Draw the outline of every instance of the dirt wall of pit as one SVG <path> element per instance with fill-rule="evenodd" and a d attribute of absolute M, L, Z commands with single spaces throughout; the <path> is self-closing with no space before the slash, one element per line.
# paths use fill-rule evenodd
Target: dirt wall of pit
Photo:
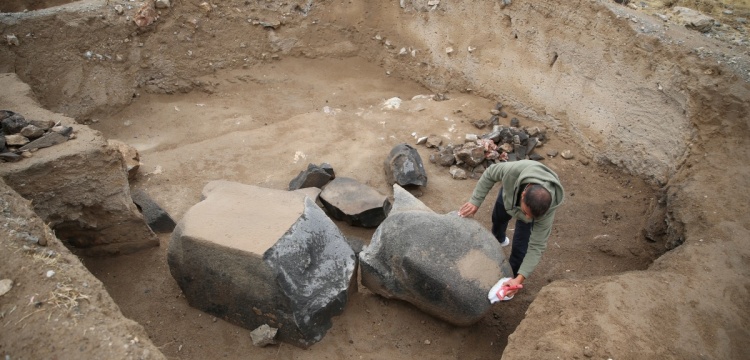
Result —
<path fill-rule="evenodd" d="M 2 256 L 0 263 L 0 281 L 12 280 L 9 291 L 1 295 L 0 308 L 0 318 L 3 324 L 2 333 L 9 336 L 0 336 L 0 352 L 8 358 L 43 358 L 51 353 L 60 358 L 79 358 L 83 353 L 92 358 L 109 359 L 164 359 L 163 355 L 151 342 L 142 326 L 124 316 L 101 282 L 90 273 L 76 256 L 72 254 L 34 212 L 30 201 L 26 200 L 0 180 L 0 249 Z"/>
<path fill-rule="evenodd" d="M 750 312 L 746 305 L 748 282 L 747 208 L 748 161 L 748 103 L 750 88 L 743 76 L 711 59 L 700 57 L 671 39 L 672 33 L 660 32 L 648 18 L 635 23 L 621 6 L 606 1 L 516 1 L 504 8 L 501 1 L 443 1 L 433 9 L 424 1 L 379 2 L 361 1 L 223 2 L 207 10 L 192 0 L 163 11 L 156 24 L 143 30 L 111 9 L 58 13 L 49 16 L 29 15 L 0 16 L 0 32 L 19 34 L 20 46 L 0 46 L 0 71 L 14 71 L 33 88 L 43 105 L 84 121 L 127 104 L 139 92 L 211 91 L 214 84 L 195 80 L 200 76 L 221 69 L 246 66 L 280 57 L 362 56 L 381 64 L 391 75 L 415 80 L 438 92 L 471 91 L 502 102 L 520 114 L 543 122 L 580 142 L 588 156 L 665 185 L 670 219 L 684 229 L 684 245 L 658 260 L 648 271 L 580 282 L 556 282 L 543 289 L 509 343 L 504 358 L 571 357 L 628 354 L 638 357 L 681 358 L 702 354 L 718 359 L 746 354 Z"/>
<path fill-rule="evenodd" d="M 107 4 L 97 11 L 94 2 L 85 2 L 69 11 L 0 15 L 0 31 L 20 37 L 20 45 L 0 47 L 0 72 L 15 72 L 35 89 L 36 95 L 45 106 L 84 121 L 96 113 L 113 111 L 129 103 L 141 91 L 171 93 L 195 90 L 211 91 L 212 85 L 195 79 L 199 76 L 224 68 L 234 68 L 285 56 L 364 56 L 380 63 L 395 76 L 416 80 L 437 91 L 471 91 L 502 102 L 524 116 L 543 121 L 551 128 L 564 130 L 585 147 L 588 157 L 619 166 L 663 184 L 684 159 L 693 136 L 689 111 L 689 98 L 683 77 L 692 71 L 673 59 L 684 57 L 655 37 L 632 30 L 629 19 L 615 15 L 603 2 L 581 0 L 566 3 L 519 1 L 503 8 L 502 2 L 443 2 L 434 10 L 424 1 L 403 1 L 404 6 L 390 2 L 340 1 L 265 3 L 228 2 L 207 10 L 192 0 L 164 10 L 156 24 L 138 29 L 131 20 L 134 9 L 120 16 Z M 694 64 L 695 72 L 707 70 Z"/>

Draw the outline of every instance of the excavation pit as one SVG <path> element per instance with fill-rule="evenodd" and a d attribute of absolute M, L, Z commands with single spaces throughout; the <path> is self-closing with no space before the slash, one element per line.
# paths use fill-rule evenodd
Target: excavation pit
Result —
<path fill-rule="evenodd" d="M 153 26 L 138 29 L 107 6 L 82 14 L 62 12 L 52 19 L 21 14 L 22 22 L 3 24 L 3 35 L 15 33 L 20 43 L 0 49 L 0 67 L 30 84 L 41 105 L 139 149 L 142 165 L 131 189 L 146 191 L 177 220 L 200 199 L 200 190 L 208 181 L 222 179 L 282 190 L 309 163 L 330 163 L 340 176 L 352 177 L 390 195 L 381 164 L 395 143 L 412 143 L 426 161 L 432 150 L 414 143 L 419 135 L 440 135 L 448 141 L 463 142 L 466 133 L 480 133 L 471 122 L 489 118 L 497 100 L 507 105 L 507 121 L 516 116 L 523 126 L 547 127 L 550 138 L 538 152 L 571 150 L 575 158 L 547 157 L 542 161 L 559 173 L 569 196 L 558 213 L 548 249 L 524 292 L 511 302 L 496 305 L 492 315 L 468 329 L 449 326 L 401 302 L 383 299 L 361 287 L 323 340 L 306 351 L 284 345 L 267 348 L 252 347 L 249 332 L 187 306 L 165 263 L 168 235 L 160 235 L 161 247 L 115 258 L 83 258 L 87 268 L 102 282 L 125 316 L 143 325 L 150 341 L 167 357 L 191 358 L 271 356 L 428 358 L 467 357 L 527 356 L 668 356 L 710 352 L 717 356 L 742 353 L 742 332 L 721 332 L 718 319 L 707 325 L 688 309 L 694 306 L 731 325 L 744 324 L 726 311 L 728 299 L 707 300 L 684 293 L 705 283 L 702 273 L 729 274 L 716 260 L 724 253 L 730 263 L 748 251 L 734 239 L 742 238 L 744 219 L 717 227 L 729 211 L 707 198 L 709 194 L 729 200 L 713 168 L 741 177 L 747 170 L 716 159 L 730 155 L 742 162 L 747 130 L 739 115 L 746 112 L 744 80 L 698 55 L 677 56 L 673 39 L 639 30 L 631 16 L 645 27 L 661 23 L 622 6 L 608 3 L 553 4 L 441 3 L 433 9 L 418 2 L 399 4 L 280 3 L 226 2 L 206 9 L 197 2 L 174 3 Z M 452 180 L 447 169 L 425 161 L 430 182 L 419 199 L 438 212 L 453 211 L 467 200 L 477 180 Z M 622 344 L 656 337 L 655 332 L 682 339 L 636 351 Z M 729 344 L 715 347 L 695 329 L 706 327 L 724 335 Z M 55 32 L 71 37 L 88 36 L 92 41 L 72 49 Z M 340 225 L 344 234 L 368 240 L 373 231 Z M 488 227 L 494 189 L 476 217 Z M 666 33 L 697 44 L 697 33 Z M 746 283 L 746 274 L 741 272 L 721 281 Z M 398 109 L 388 108 L 386 101 L 397 96 L 402 100 Z M 670 321 L 686 316 L 690 323 L 679 328 Z M 726 141 L 723 146 L 707 146 L 718 134 Z M 4 351 L 14 357 L 24 352 L 4 344 Z M 466 29 L 466 19 L 477 19 L 478 28 Z M 726 244 L 736 255 L 711 249 Z M 684 241 L 685 245 L 652 262 Z M 741 190 L 745 179 L 730 185 Z M 442 93 L 443 102 L 427 98 Z M 536 332 L 534 344 L 523 341 Z M 551 18 L 566 26 L 549 25 Z M 52 56 L 57 66 L 45 66 Z"/>

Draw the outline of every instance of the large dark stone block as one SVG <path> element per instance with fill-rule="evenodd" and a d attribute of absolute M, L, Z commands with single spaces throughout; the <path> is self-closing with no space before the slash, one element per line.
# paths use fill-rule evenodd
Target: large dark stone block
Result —
<path fill-rule="evenodd" d="M 313 201 L 302 193 L 268 189 L 223 181 L 213 181 L 204 188 L 204 200 L 189 209 L 173 232 L 168 252 L 170 271 L 184 293 L 190 305 L 245 328 L 254 329 L 265 324 L 278 329 L 278 340 L 305 348 L 321 340 L 331 325 L 332 317 L 341 313 L 345 307 L 354 277 L 356 260 L 354 253 L 336 226 Z"/>

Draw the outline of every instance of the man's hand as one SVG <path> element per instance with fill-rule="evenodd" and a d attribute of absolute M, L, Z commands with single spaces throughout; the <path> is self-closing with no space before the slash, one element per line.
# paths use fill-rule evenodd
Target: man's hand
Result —
<path fill-rule="evenodd" d="M 520 285 L 524 282 L 525 278 L 523 275 L 519 274 L 516 278 L 509 280 L 505 282 L 504 286 L 516 286 Z M 512 296 L 516 294 L 519 290 L 517 288 L 516 290 L 512 290 L 508 291 L 505 295 L 508 296 Z"/>
<path fill-rule="evenodd" d="M 474 215 L 477 211 L 478 207 L 474 205 L 469 202 L 467 202 L 459 209 L 458 214 L 459 216 L 464 217 L 470 217 Z"/>

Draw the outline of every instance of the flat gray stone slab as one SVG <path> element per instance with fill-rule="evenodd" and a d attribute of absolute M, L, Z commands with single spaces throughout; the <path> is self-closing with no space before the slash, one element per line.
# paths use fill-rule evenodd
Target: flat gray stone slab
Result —
<path fill-rule="evenodd" d="M 321 202 L 332 217 L 338 220 L 344 221 L 350 225 L 369 228 L 370 227 L 376 227 L 385 219 L 387 211 L 390 205 L 385 195 L 381 194 L 373 188 L 363 184 L 354 179 L 345 177 L 337 177 L 325 186 L 320 195 Z"/>

